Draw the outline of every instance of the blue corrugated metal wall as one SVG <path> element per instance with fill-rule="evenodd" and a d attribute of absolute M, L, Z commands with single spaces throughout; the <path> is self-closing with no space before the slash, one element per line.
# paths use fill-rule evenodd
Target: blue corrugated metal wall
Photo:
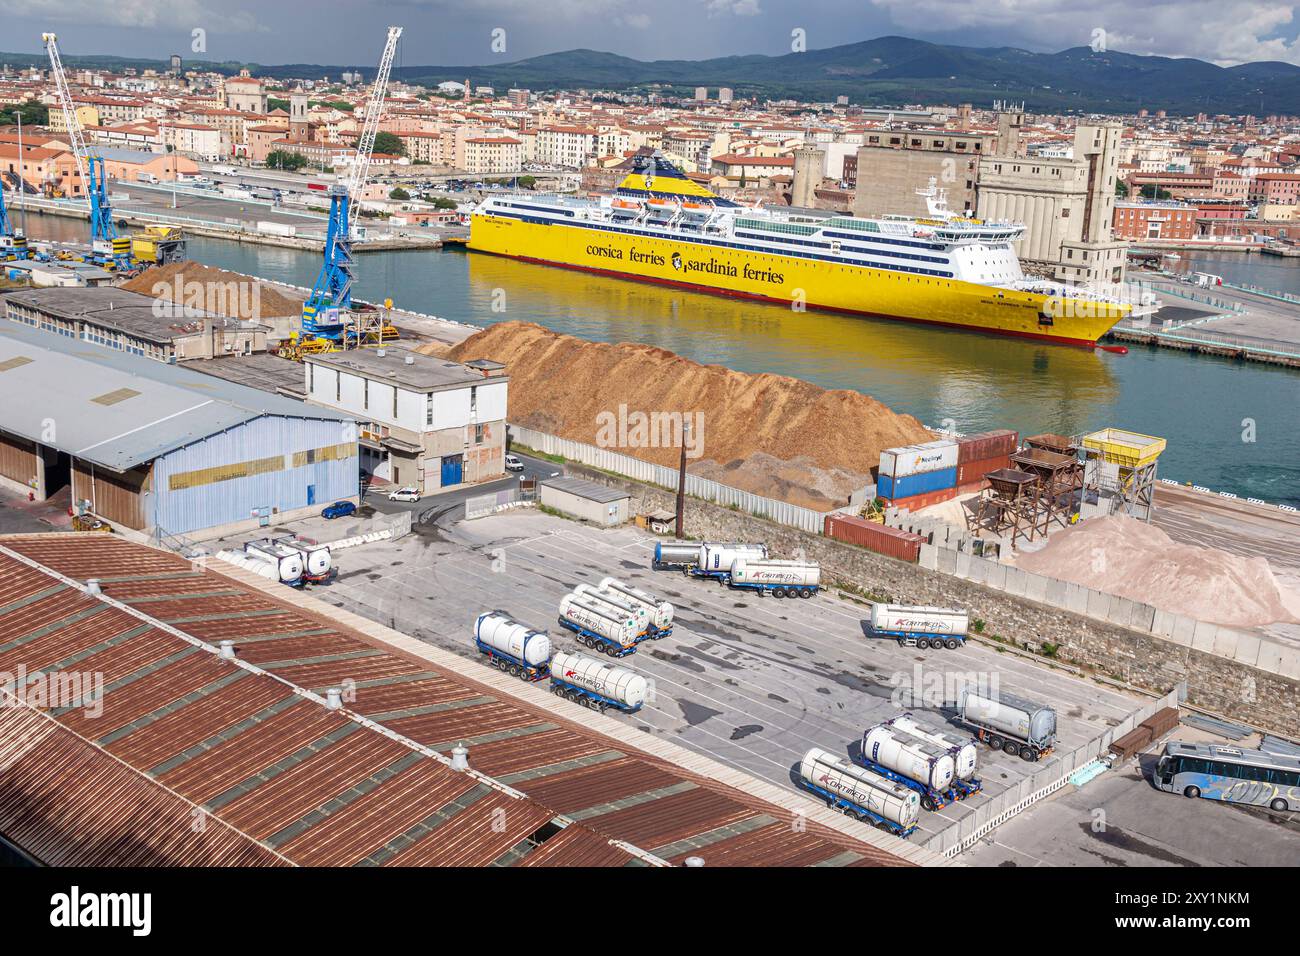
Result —
<path fill-rule="evenodd" d="M 184 534 L 252 518 L 258 508 L 278 508 L 281 512 L 308 506 L 308 486 L 314 486 L 314 503 L 319 506 L 359 494 L 358 457 L 319 462 L 293 469 L 292 454 L 351 441 L 355 447 L 357 431 L 352 423 L 265 416 L 158 458 L 155 464 L 152 496 L 146 507 L 146 518 L 168 534 Z M 168 490 L 171 475 L 276 456 L 285 455 L 284 469 L 175 491 Z"/>

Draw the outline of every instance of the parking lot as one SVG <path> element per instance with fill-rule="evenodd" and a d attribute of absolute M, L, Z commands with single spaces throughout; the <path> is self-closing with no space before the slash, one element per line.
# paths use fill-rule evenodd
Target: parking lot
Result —
<path fill-rule="evenodd" d="M 418 638 L 474 658 L 471 624 L 478 613 L 498 608 L 535 627 L 548 629 L 559 649 L 580 650 L 575 638 L 556 624 L 558 601 L 574 585 L 612 575 L 675 604 L 675 632 L 663 641 L 643 643 L 637 653 L 620 661 L 653 681 L 654 695 L 638 714 L 622 717 L 648 734 L 662 736 L 778 785 L 794 787 L 794 768 L 808 748 L 817 746 L 852 756 L 865 728 L 909 708 L 930 730 L 944 730 L 951 714 L 940 703 L 956 697 L 956 680 L 995 682 L 998 689 L 1051 704 L 1058 711 L 1058 750 L 1064 753 L 1104 733 L 1143 701 L 979 644 L 956 650 L 920 651 L 864 637 L 866 607 L 823 593 L 810 600 L 781 601 L 650 568 L 653 538 L 633 528 L 599 529 L 527 509 L 468 522 L 425 524 L 401 540 L 361 546 L 341 553 L 338 579 L 314 595 Z M 987 795 L 997 794 L 1045 766 L 981 749 L 979 770 Z M 922 814 L 918 842 L 955 823 L 984 797 Z M 923 706 L 904 706 L 899 698 L 913 686 L 927 693 Z"/>

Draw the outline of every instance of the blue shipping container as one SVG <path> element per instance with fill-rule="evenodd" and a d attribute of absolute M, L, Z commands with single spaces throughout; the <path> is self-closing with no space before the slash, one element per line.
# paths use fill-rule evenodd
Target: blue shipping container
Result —
<path fill-rule="evenodd" d="M 898 479 L 885 475 L 879 476 L 877 492 L 878 496 L 887 499 L 902 498 L 955 487 L 957 470 L 953 467 L 935 471 L 909 475 Z"/>

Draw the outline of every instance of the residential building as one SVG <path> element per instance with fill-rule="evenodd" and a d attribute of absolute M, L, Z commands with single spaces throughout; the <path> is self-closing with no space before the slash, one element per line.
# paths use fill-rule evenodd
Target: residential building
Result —
<path fill-rule="evenodd" d="M 522 143 L 516 138 L 505 136 L 478 137 L 465 140 L 465 160 L 462 168 L 467 172 L 480 174 L 491 173 L 511 173 L 519 171 L 522 165 Z"/>
<path fill-rule="evenodd" d="M 1196 206 L 1172 201 L 1120 201 L 1115 204 L 1113 231 L 1116 238 L 1138 241 L 1151 240 L 1176 240 L 1193 238 L 1197 233 L 1197 220 L 1200 214 Z"/>

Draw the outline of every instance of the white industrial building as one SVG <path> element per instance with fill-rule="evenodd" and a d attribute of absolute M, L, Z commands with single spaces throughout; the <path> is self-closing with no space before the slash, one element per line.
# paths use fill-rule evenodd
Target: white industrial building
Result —
<path fill-rule="evenodd" d="M 158 537 L 217 535 L 310 515 L 336 500 L 359 501 L 358 448 L 354 421 L 330 411 L 144 357 L 91 346 L 74 339 L 14 323 L 0 323 L 0 484 L 44 500 L 70 487 L 71 505 L 114 524 Z"/>
<path fill-rule="evenodd" d="M 538 482 L 538 497 L 541 504 L 568 515 L 609 527 L 620 525 L 629 520 L 631 494 L 627 492 L 583 479 L 571 477 L 554 477 Z"/>
<path fill-rule="evenodd" d="M 481 362 L 462 364 L 404 349 L 384 348 L 304 356 L 307 400 L 350 416 L 358 422 L 362 472 L 400 486 L 414 486 L 427 495 L 504 476 L 508 380 L 499 363 Z"/>

